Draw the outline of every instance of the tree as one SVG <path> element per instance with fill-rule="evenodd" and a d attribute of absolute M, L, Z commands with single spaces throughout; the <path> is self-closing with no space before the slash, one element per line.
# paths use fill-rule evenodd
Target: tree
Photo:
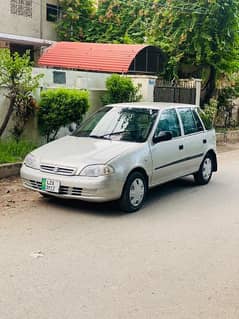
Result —
<path fill-rule="evenodd" d="M 139 86 L 135 86 L 130 78 L 116 74 L 112 74 L 107 80 L 106 82 L 106 86 L 107 90 L 105 94 L 102 99 L 102 101 L 105 105 L 108 104 L 126 102 L 135 102 L 140 100 L 142 96 L 139 93 Z"/>
<path fill-rule="evenodd" d="M 59 0 L 59 4 L 61 8 L 61 17 L 57 23 L 56 29 L 59 40 L 70 41 L 85 41 L 86 33 L 88 29 L 94 14 L 95 9 L 94 0 Z"/>
<path fill-rule="evenodd" d="M 13 128 L 11 132 L 14 137 L 17 141 L 19 141 L 22 134 L 28 121 L 35 115 L 35 111 L 37 110 L 38 106 L 37 102 L 36 101 L 31 95 L 23 94 L 22 97 L 18 97 L 16 102 L 15 105 L 15 110 L 13 119 L 14 123 Z"/>
<path fill-rule="evenodd" d="M 201 0 L 197 1 L 179 0 L 157 0 L 158 9 L 152 24 L 151 35 L 151 41 L 161 47 L 169 56 L 169 60 L 166 72 L 168 78 L 173 78 L 190 74 L 204 77 L 206 90 L 205 101 L 209 101 L 216 87 L 216 81 L 222 77 L 227 76 L 238 70 L 239 64 L 239 39 L 238 26 L 239 0 Z"/>
<path fill-rule="evenodd" d="M 35 104 L 31 104 L 32 98 L 31 96 L 34 89 L 36 89 L 39 85 L 39 81 L 42 75 L 32 76 L 32 68 L 30 60 L 30 56 L 29 51 L 22 56 L 17 53 L 11 54 L 9 49 L 0 49 L 0 87 L 4 89 L 5 95 L 9 100 L 10 103 L 5 116 L 0 126 L 0 137 L 1 137 L 6 128 L 9 121 L 14 111 L 18 120 L 19 116 L 23 117 L 29 112 L 29 108 L 34 107 Z"/>
<path fill-rule="evenodd" d="M 54 140 L 58 132 L 61 127 L 65 127 L 73 123 L 79 124 L 81 121 L 83 116 L 87 110 L 89 106 L 88 95 L 88 91 L 82 91 L 75 89 L 65 89 L 62 88 L 58 89 L 49 89 L 45 91 L 42 91 L 41 96 L 40 105 L 38 113 L 38 122 L 41 134 L 47 138 L 47 141 Z"/>
<path fill-rule="evenodd" d="M 101 0 L 98 4 L 98 9 L 90 27 L 89 28 L 87 34 L 87 41 L 94 42 L 104 42 L 127 43 L 142 43 L 146 42 L 146 33 L 152 19 L 155 8 L 153 5 L 154 1 L 152 0 Z"/>

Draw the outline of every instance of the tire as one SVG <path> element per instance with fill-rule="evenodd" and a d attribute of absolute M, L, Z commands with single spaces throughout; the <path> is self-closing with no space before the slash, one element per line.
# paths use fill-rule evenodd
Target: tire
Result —
<path fill-rule="evenodd" d="M 204 185 L 208 184 L 211 179 L 213 170 L 213 160 L 211 155 L 209 154 L 207 154 L 204 158 L 201 164 L 198 172 L 194 174 L 194 179 L 196 184 L 199 185 Z"/>
<path fill-rule="evenodd" d="M 141 173 L 136 171 L 132 173 L 131 173 L 127 179 L 127 180 L 124 186 L 121 198 L 119 202 L 121 210 L 122 210 L 129 213 L 135 212 L 140 209 L 143 205 L 146 196 L 147 190 L 147 184 L 145 176 Z"/>

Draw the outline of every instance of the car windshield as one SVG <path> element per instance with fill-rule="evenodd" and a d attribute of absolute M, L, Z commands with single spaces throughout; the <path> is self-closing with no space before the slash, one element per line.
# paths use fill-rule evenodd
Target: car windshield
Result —
<path fill-rule="evenodd" d="M 116 140 L 134 142 L 145 142 L 150 132 L 158 114 L 158 110 L 148 109 L 144 108 L 116 107 L 105 107 L 100 110 L 83 123 L 73 134 L 74 136 Z"/>

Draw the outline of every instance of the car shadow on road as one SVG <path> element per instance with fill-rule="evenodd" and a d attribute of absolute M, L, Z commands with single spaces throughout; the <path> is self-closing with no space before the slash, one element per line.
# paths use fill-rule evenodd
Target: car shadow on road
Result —
<path fill-rule="evenodd" d="M 121 211 L 119 208 L 119 205 L 117 201 L 102 203 L 94 203 L 77 200 L 52 198 L 50 199 L 44 199 L 44 201 L 48 201 L 48 203 L 56 207 L 67 209 L 71 209 L 71 212 L 96 215 L 100 217 L 117 217 L 131 215 Z M 144 207 L 139 211 L 142 213 L 144 212 L 144 208 L 146 209 L 150 209 L 150 206 L 156 203 L 157 201 L 172 197 L 183 191 L 187 188 L 192 189 L 195 185 L 193 179 L 190 177 L 185 177 L 161 185 L 153 188 L 149 191 Z"/>
<path fill-rule="evenodd" d="M 160 185 L 155 187 L 151 189 L 150 190 L 148 194 L 147 201 L 148 202 L 156 201 L 162 198 L 170 197 L 175 195 L 180 192 L 183 191 L 188 188 L 192 190 L 195 186 L 196 189 L 196 185 L 192 177 L 185 177 Z"/>

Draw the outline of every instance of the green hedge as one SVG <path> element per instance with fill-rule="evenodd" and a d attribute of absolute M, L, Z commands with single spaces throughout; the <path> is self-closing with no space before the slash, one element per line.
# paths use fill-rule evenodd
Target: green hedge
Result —
<path fill-rule="evenodd" d="M 83 90 L 71 89 L 59 88 L 61 89 L 52 89 L 46 90 L 41 93 L 40 106 L 38 113 L 38 122 L 41 134 L 47 137 L 47 141 L 55 138 L 60 128 L 69 125 L 74 122 L 74 123 L 79 124 L 81 121 L 83 116 L 87 110 L 89 106 L 89 101 L 88 92 Z"/>
<path fill-rule="evenodd" d="M 107 90 L 102 99 L 102 101 L 104 105 L 109 104 L 125 102 L 135 102 L 139 101 L 142 97 L 139 93 L 139 86 L 135 86 L 131 78 L 125 76 L 121 76 L 117 74 L 112 74 L 106 81 L 106 86 Z"/>
<path fill-rule="evenodd" d="M 14 140 L 0 140 L 0 164 L 5 163 L 11 163 L 15 162 L 22 161 L 27 154 L 37 147 L 37 145 L 31 142 L 22 140 L 18 142 Z"/>
<path fill-rule="evenodd" d="M 209 130 L 213 128 L 215 123 L 215 120 L 217 112 L 217 100 L 213 99 L 211 99 L 207 105 L 204 105 L 204 109 L 202 111 L 200 108 L 199 113 L 204 123 L 206 129 Z"/>

